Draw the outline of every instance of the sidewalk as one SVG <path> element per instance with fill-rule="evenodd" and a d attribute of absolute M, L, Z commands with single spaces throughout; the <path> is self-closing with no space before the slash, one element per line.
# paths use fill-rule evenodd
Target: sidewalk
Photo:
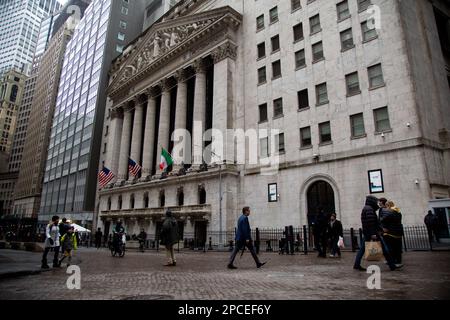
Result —
<path fill-rule="evenodd" d="M 0 249 L 0 279 L 11 278 L 20 276 L 38 274 L 47 271 L 52 270 L 52 268 L 45 270 L 41 269 L 41 265 L 42 253 L 31 252 L 22 250 Z M 49 261 L 51 261 L 53 257 L 53 253 L 51 251 L 48 256 Z M 80 260 L 78 259 L 75 263 L 80 263 Z M 72 259 L 75 260 L 76 258 Z"/>

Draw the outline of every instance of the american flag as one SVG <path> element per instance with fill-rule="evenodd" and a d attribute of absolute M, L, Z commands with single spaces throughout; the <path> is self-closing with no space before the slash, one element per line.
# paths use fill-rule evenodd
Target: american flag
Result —
<path fill-rule="evenodd" d="M 104 167 L 103 168 L 98 174 L 98 177 L 100 188 L 104 188 L 115 176 L 114 175 L 108 168 Z"/>
<path fill-rule="evenodd" d="M 141 169 L 141 166 L 139 165 L 134 161 L 130 158 L 129 157 L 128 165 L 128 169 L 130 174 L 136 177 L 139 173 Z"/>

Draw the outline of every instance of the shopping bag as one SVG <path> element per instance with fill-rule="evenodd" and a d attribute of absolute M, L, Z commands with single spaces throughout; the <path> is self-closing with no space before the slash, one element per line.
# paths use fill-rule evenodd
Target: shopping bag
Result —
<path fill-rule="evenodd" d="M 344 241 L 343 237 L 340 236 L 338 242 L 337 241 L 337 246 L 342 249 L 343 249 L 345 248 Z"/>
<path fill-rule="evenodd" d="M 368 261 L 380 261 L 383 259 L 383 255 L 382 246 L 380 241 L 368 241 L 366 242 L 365 243 L 365 259 Z"/>

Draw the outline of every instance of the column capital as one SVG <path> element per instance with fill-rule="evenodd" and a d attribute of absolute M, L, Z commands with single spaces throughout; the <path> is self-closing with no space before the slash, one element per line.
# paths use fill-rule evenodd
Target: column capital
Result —
<path fill-rule="evenodd" d="M 141 94 L 134 96 L 132 99 L 133 102 L 135 107 L 140 106 L 141 106 L 147 101 L 145 100 L 144 100 Z"/>
<path fill-rule="evenodd" d="M 165 78 L 167 79 L 162 79 L 159 83 L 159 85 L 161 89 L 162 92 L 165 92 L 170 90 L 172 86 L 172 81 L 170 81 L 170 79 Z"/>
<path fill-rule="evenodd" d="M 227 58 L 231 58 L 231 59 L 235 60 L 237 56 L 237 46 L 231 43 L 232 42 L 228 42 L 213 50 L 212 53 L 213 60 L 215 64 Z"/>
<path fill-rule="evenodd" d="M 174 75 L 175 80 L 176 79 L 178 83 L 186 81 L 188 77 L 188 73 L 187 70 L 183 69 L 180 69 L 179 71 L 178 69 Z"/>
<path fill-rule="evenodd" d="M 204 59 L 199 59 L 195 61 L 194 62 L 192 66 L 196 73 L 206 73 L 207 65 L 207 64 Z"/>
<path fill-rule="evenodd" d="M 148 99 L 150 99 L 155 98 L 158 94 L 159 93 L 157 88 L 155 87 L 150 87 L 146 89 L 145 94 L 146 94 Z"/>
<path fill-rule="evenodd" d="M 111 119 L 119 118 L 123 118 L 123 109 L 119 107 L 115 107 L 117 108 L 112 108 L 110 112 L 110 115 Z"/>

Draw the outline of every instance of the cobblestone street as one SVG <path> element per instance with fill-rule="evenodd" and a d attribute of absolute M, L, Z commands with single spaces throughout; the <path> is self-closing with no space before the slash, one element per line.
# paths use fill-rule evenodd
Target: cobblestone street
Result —
<path fill-rule="evenodd" d="M 260 269 L 256 269 L 248 251 L 242 258 L 237 257 L 235 264 L 239 270 L 226 270 L 228 253 L 206 252 L 184 252 L 177 254 L 177 267 L 164 267 L 165 259 L 164 252 L 153 252 L 143 253 L 128 251 L 124 258 L 112 258 L 108 250 L 82 249 L 76 253 L 81 271 L 81 290 L 67 290 L 66 283 L 69 276 L 64 268 L 35 275 L 18 277 L 0 280 L 0 299 L 189 299 L 204 300 L 217 299 L 233 300 L 252 299 L 290 299 L 450 299 L 450 252 L 409 252 L 404 254 L 405 267 L 400 271 L 391 272 L 387 267 L 381 263 L 381 290 L 368 290 L 366 284 L 369 274 L 351 269 L 355 253 L 343 252 L 343 259 L 319 259 L 312 253 L 308 255 L 283 256 L 265 253 L 261 255 L 261 261 L 268 261 L 267 265 Z"/>

